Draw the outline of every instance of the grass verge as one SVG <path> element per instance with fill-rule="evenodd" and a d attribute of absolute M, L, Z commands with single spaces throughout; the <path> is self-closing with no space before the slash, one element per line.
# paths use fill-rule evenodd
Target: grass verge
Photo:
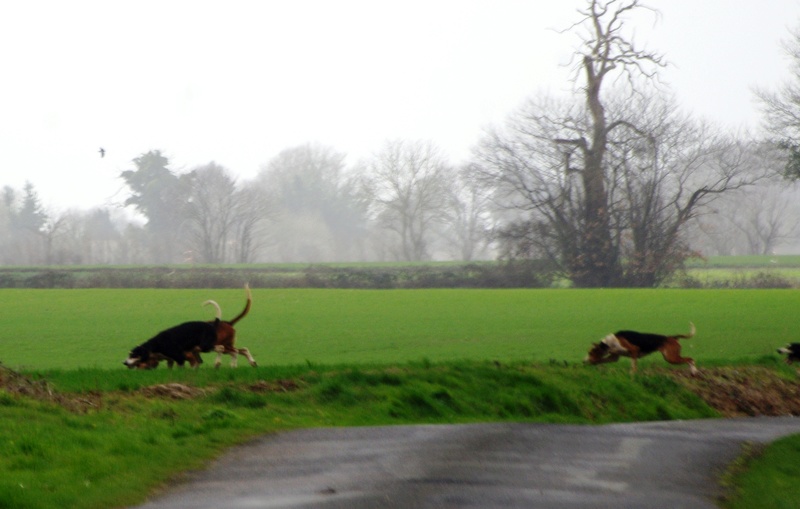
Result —
<path fill-rule="evenodd" d="M 179 473 L 200 467 L 227 447 L 261 434 L 297 427 L 486 422 L 493 421 L 596 423 L 713 417 L 719 415 L 699 398 L 662 374 L 639 376 L 632 382 L 626 369 L 594 370 L 581 367 L 471 361 L 442 363 L 418 362 L 395 366 L 326 367 L 316 366 L 221 370 L 135 372 L 90 370 L 48 372 L 45 395 L 56 391 L 64 398 L 85 402 L 80 411 L 70 411 L 52 401 L 15 392 L 9 387 L 0 390 L 0 507 L 29 508 L 91 508 L 128 506 L 143 502 L 145 497 L 179 478 Z"/>
<path fill-rule="evenodd" d="M 800 505 L 800 489 L 797 484 L 800 477 L 800 434 L 779 439 L 765 448 L 752 447 L 745 451 L 740 461 L 734 464 L 722 481 L 731 493 L 721 504 L 727 509 L 794 509 Z"/>

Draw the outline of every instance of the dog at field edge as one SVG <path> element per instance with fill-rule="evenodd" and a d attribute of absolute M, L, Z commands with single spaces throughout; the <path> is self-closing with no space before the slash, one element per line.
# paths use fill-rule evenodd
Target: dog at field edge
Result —
<path fill-rule="evenodd" d="M 145 369 L 145 370 L 157 368 L 161 361 L 166 361 L 169 369 L 172 369 L 175 363 L 174 360 L 161 354 L 153 353 L 144 361 L 137 362 L 135 366 L 131 366 L 129 367 L 140 369 Z M 190 366 L 197 368 L 203 361 L 197 348 L 194 350 L 185 352 L 186 362 L 189 362 Z"/>
<path fill-rule="evenodd" d="M 212 322 L 200 321 L 186 322 L 162 331 L 147 341 L 132 349 L 123 364 L 131 369 L 136 368 L 150 367 L 155 359 L 165 358 L 173 361 L 182 367 L 188 359 L 192 367 L 197 367 L 201 361 L 195 358 L 195 353 L 212 351 L 216 343 L 219 319 Z"/>
<path fill-rule="evenodd" d="M 800 343 L 790 343 L 776 351 L 780 354 L 785 354 L 786 356 L 785 363 L 790 364 L 800 361 Z"/>
<path fill-rule="evenodd" d="M 245 284 L 246 298 L 246 303 L 244 308 L 241 313 L 229 321 L 222 320 L 222 312 L 218 303 L 213 300 L 206 300 L 203 305 L 212 305 L 216 309 L 217 335 L 216 343 L 214 349 L 218 353 L 215 362 L 215 367 L 219 367 L 221 363 L 221 358 L 223 354 L 231 355 L 231 367 L 237 367 L 237 354 L 244 355 L 248 360 L 251 366 L 256 367 L 257 363 L 250 353 L 248 349 L 243 347 L 239 348 L 235 347 L 236 333 L 234 325 L 248 314 L 251 308 L 252 302 L 252 295 L 248 284 Z"/>
<path fill-rule="evenodd" d="M 693 337 L 696 332 L 694 324 L 690 322 L 690 330 L 689 334 L 667 336 L 663 335 L 624 330 L 608 335 L 598 343 L 593 343 L 591 348 L 584 362 L 591 364 L 598 364 L 618 361 L 620 356 L 631 357 L 631 374 L 635 373 L 637 369 L 637 362 L 639 358 L 659 350 L 667 362 L 674 364 L 688 364 L 692 375 L 697 375 L 699 372 L 693 359 L 689 357 L 682 357 L 679 339 L 687 339 Z"/>

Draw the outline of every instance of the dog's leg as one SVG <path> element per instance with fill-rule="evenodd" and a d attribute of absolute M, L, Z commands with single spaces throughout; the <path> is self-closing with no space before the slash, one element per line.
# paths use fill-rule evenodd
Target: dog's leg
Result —
<path fill-rule="evenodd" d="M 217 355 L 215 360 L 214 367 L 215 369 L 220 367 L 221 363 L 222 354 L 225 353 L 225 346 L 223 345 L 217 345 L 213 348 Z"/>
<path fill-rule="evenodd" d="M 693 358 L 689 357 L 681 357 L 681 346 L 677 340 L 670 338 L 671 340 L 667 341 L 661 351 L 662 355 L 666 361 L 672 364 L 688 364 L 690 369 L 690 373 L 694 376 L 700 373 L 696 366 Z"/>
<path fill-rule="evenodd" d="M 238 348 L 238 353 L 245 355 L 248 360 L 248 361 L 252 367 L 256 367 L 257 365 L 256 361 L 255 360 L 247 348 L 241 347 L 243 348 Z"/>

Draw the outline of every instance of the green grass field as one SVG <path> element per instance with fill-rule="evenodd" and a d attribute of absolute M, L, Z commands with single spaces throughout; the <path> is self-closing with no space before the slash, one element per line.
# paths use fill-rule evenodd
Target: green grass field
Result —
<path fill-rule="evenodd" d="M 778 366 L 775 348 L 796 339 L 800 291 L 784 290 L 253 290 L 253 311 L 238 326 L 238 344 L 250 348 L 261 367 L 213 370 L 211 354 L 199 370 L 129 371 L 121 365 L 129 349 L 161 330 L 182 321 L 213 318 L 212 309 L 200 307 L 207 298 L 218 300 L 227 319 L 238 313 L 244 304 L 244 291 L 239 290 L 0 290 L 4 324 L 0 350 L 0 363 L 46 381 L 72 397 L 87 398 L 102 393 L 103 406 L 78 415 L 51 404 L 0 390 L 0 508 L 95 507 L 127 506 L 141 502 L 146 495 L 141 486 L 156 489 L 182 470 L 196 468 L 229 446 L 256 435 L 295 427 L 453 422 L 528 421 L 590 423 L 711 417 L 718 414 L 666 376 L 648 372 L 647 365 L 664 362 L 654 355 L 641 362 L 642 373 L 631 380 L 626 359 L 615 365 L 588 367 L 580 364 L 591 342 L 620 328 L 675 334 L 687 331 L 689 320 L 697 324 L 697 337 L 684 341 L 684 353 L 695 358 L 699 366 L 750 363 Z M 207 395 L 184 401 L 144 397 L 141 388 L 170 382 L 203 388 Z M 773 472 L 767 455 L 767 467 L 753 461 L 756 484 L 760 476 L 785 482 Z M 282 380 L 292 380 L 296 389 L 286 392 L 261 389 Z M 752 481 L 741 480 L 747 497 Z M 786 376 L 795 376 L 790 369 L 776 366 Z"/>
<path fill-rule="evenodd" d="M 792 290 L 280 290 L 254 290 L 252 312 L 238 324 L 238 343 L 249 348 L 262 365 L 393 363 L 419 360 L 444 361 L 465 359 L 511 361 L 582 360 L 591 342 L 612 331 L 627 329 L 664 333 L 687 332 L 691 320 L 697 327 L 697 336 L 685 342 L 685 350 L 699 362 L 755 359 L 774 353 L 775 348 L 798 337 L 800 292 Z M 0 290 L 4 328 L 0 359 L 6 366 L 28 370 L 89 368 L 124 369 L 121 363 L 130 349 L 161 330 L 183 321 L 213 318 L 213 311 L 200 305 L 210 297 L 220 302 L 225 319 L 236 315 L 244 305 L 243 290 Z"/>

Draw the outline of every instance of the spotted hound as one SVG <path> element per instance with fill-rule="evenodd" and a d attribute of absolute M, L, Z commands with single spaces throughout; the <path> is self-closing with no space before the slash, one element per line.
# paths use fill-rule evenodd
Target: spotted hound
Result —
<path fill-rule="evenodd" d="M 697 375 L 699 372 L 692 357 L 681 357 L 681 346 L 678 340 L 692 338 L 696 332 L 694 324 L 690 322 L 690 332 L 685 335 L 675 335 L 669 336 L 625 330 L 620 331 L 606 336 L 598 343 L 593 344 L 584 362 L 591 364 L 598 364 L 618 361 L 620 356 L 631 357 L 631 374 L 635 373 L 637 369 L 637 362 L 639 358 L 659 350 L 667 362 L 674 364 L 688 364 L 692 375 Z"/>

